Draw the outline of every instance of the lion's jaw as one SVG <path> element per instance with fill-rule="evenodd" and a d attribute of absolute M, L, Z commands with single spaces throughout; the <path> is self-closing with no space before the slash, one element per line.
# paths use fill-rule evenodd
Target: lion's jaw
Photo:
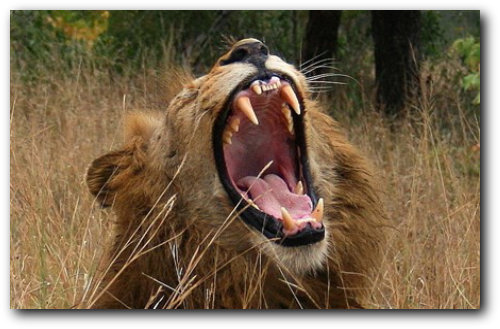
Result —
<path fill-rule="evenodd" d="M 180 183 L 185 176 L 200 183 L 183 190 L 180 196 L 187 207 L 203 213 L 202 218 L 188 212 L 188 216 L 196 216 L 200 222 L 192 224 L 207 227 L 217 232 L 219 238 L 217 242 L 239 250 L 253 247 L 262 250 L 282 268 L 297 274 L 318 269 L 326 261 L 327 237 L 323 214 L 323 200 L 315 192 L 315 183 L 310 173 L 306 137 L 310 123 L 306 118 L 308 109 L 304 106 L 309 95 L 304 77 L 292 66 L 284 62 L 278 57 L 267 54 L 267 48 L 257 40 L 248 39 L 239 42 L 225 55 L 221 58 L 208 74 L 196 80 L 174 100 L 167 114 L 167 122 L 176 122 L 177 136 L 171 134 L 170 139 L 186 142 L 185 151 L 187 159 L 179 175 Z M 196 94 L 196 101 L 189 107 L 182 101 L 189 94 Z M 193 157 L 206 159 L 203 170 L 198 167 L 200 162 L 189 160 Z M 182 120 L 192 120 L 191 124 L 182 124 Z M 199 186 L 209 186 L 214 189 L 199 189 Z M 191 127 L 183 130 L 183 126 Z"/>

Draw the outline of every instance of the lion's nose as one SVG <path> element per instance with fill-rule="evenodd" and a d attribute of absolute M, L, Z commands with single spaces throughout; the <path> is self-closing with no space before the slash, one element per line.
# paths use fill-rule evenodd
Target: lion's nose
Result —
<path fill-rule="evenodd" d="M 228 58 L 221 63 L 222 65 L 226 65 L 239 62 L 244 63 L 251 63 L 259 68 L 263 68 L 264 64 L 268 57 L 268 48 L 263 44 L 259 42 L 250 43 L 241 45 L 235 48 L 231 53 Z"/>

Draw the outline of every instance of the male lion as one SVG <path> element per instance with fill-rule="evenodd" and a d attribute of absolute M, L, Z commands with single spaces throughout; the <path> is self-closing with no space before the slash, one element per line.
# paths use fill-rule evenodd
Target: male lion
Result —
<path fill-rule="evenodd" d="M 88 307 L 107 308 L 361 308 L 370 286 L 370 274 L 378 264 L 383 237 L 382 231 L 383 215 L 366 163 L 340 132 L 336 122 L 324 113 L 318 102 L 312 99 L 307 80 L 299 71 L 276 56 L 269 54 L 266 46 L 257 39 L 246 39 L 234 43 L 229 51 L 219 59 L 209 73 L 187 84 L 171 102 L 162 118 L 144 114 L 133 115 L 126 126 L 127 139 L 124 147 L 94 160 L 88 171 L 87 183 L 100 205 L 113 207 L 117 217 L 114 240 L 96 276 L 94 288 L 87 292 L 85 298 Z"/>

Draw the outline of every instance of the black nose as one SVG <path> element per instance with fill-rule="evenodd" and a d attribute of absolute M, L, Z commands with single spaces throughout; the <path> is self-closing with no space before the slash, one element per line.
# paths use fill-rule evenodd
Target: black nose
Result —
<path fill-rule="evenodd" d="M 263 44 L 259 42 L 250 43 L 241 45 L 232 50 L 232 51 L 227 59 L 222 61 L 220 65 L 226 65 L 234 63 L 250 63 L 260 68 L 264 68 L 264 64 L 268 57 L 268 48 Z"/>

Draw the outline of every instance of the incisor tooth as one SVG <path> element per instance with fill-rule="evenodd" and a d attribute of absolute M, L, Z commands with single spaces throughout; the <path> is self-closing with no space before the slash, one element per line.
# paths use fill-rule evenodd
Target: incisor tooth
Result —
<path fill-rule="evenodd" d="M 284 230 L 291 231 L 296 227 L 296 223 L 295 221 L 286 209 L 287 208 L 281 207 L 281 212 L 283 223 Z"/>
<path fill-rule="evenodd" d="M 250 101 L 249 97 L 244 96 L 237 98 L 236 104 L 236 108 L 240 110 L 247 116 L 250 121 L 256 125 L 260 125 L 257 118 Z"/>
<path fill-rule="evenodd" d="M 315 222 L 316 220 L 313 218 L 304 218 L 302 219 L 298 219 L 297 222 L 298 223 L 300 224 L 303 223 Z"/>
<path fill-rule="evenodd" d="M 294 190 L 294 193 L 300 195 L 304 194 L 303 193 L 303 185 L 301 181 L 299 181 L 296 186 Z"/>
<path fill-rule="evenodd" d="M 317 221 L 315 222 L 321 223 L 323 219 L 324 209 L 324 203 L 323 198 L 320 198 L 318 201 L 316 208 L 312 213 L 311 216 Z"/>
<path fill-rule="evenodd" d="M 251 87 L 254 92 L 258 95 L 261 95 L 262 93 L 262 89 L 260 85 L 258 84 L 253 84 L 255 85 L 251 85 L 253 86 Z"/>
<path fill-rule="evenodd" d="M 281 96 L 283 100 L 284 100 L 289 104 L 290 104 L 293 109 L 297 115 L 300 115 L 301 111 L 299 103 L 297 97 L 295 93 L 290 85 L 286 85 L 281 88 Z"/>
<path fill-rule="evenodd" d="M 258 206 L 258 205 L 253 202 L 254 201 L 250 199 L 248 200 L 247 200 L 250 205 L 256 209 L 260 211 L 261 210 Z"/>

